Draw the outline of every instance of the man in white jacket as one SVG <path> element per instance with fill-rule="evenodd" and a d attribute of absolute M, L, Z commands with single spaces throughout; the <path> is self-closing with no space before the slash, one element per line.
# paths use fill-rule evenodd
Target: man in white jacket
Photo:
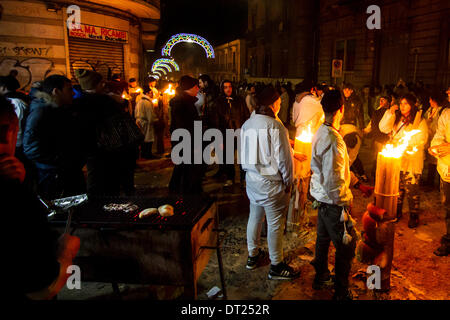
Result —
<path fill-rule="evenodd" d="M 251 270 L 256 268 L 264 258 L 265 254 L 259 247 L 262 224 L 266 215 L 268 227 L 268 233 L 267 238 L 271 263 L 268 278 L 278 280 L 298 278 L 299 273 L 295 271 L 283 261 L 283 236 L 290 192 L 293 181 L 293 173 L 292 150 L 289 143 L 288 132 L 281 122 L 276 117 L 280 109 L 281 100 L 274 87 L 266 87 L 257 97 L 258 106 L 255 113 L 245 122 L 241 129 L 241 159 L 242 167 L 246 172 L 246 188 L 248 197 L 250 201 L 250 212 L 247 229 L 247 240 L 249 255 L 246 268 Z"/>
<path fill-rule="evenodd" d="M 351 262 L 355 254 L 356 236 L 349 214 L 349 208 L 352 202 L 353 198 L 350 188 L 350 178 L 349 157 L 345 143 L 339 132 L 340 122 L 344 113 L 344 105 L 342 96 L 338 90 L 329 90 L 324 96 L 321 102 L 325 115 L 325 122 L 320 127 L 313 138 L 311 164 L 312 174 L 310 186 L 310 192 L 319 204 L 315 258 L 311 263 L 316 271 L 313 288 L 320 289 L 333 282 L 328 267 L 328 252 L 331 239 L 336 249 L 335 268 L 336 277 L 335 282 L 335 293 L 333 299 L 338 300 L 351 300 L 352 296 L 348 288 L 348 278 L 351 267 Z M 343 236 L 346 231 L 351 235 L 351 241 L 344 243 Z"/>
<path fill-rule="evenodd" d="M 148 86 L 144 86 L 141 98 L 136 105 L 135 111 L 135 115 L 136 123 L 141 130 L 144 135 L 144 141 L 141 146 L 141 154 L 142 158 L 147 159 L 152 159 L 156 158 L 152 152 L 152 148 L 155 137 L 154 128 L 154 124 L 158 119 L 155 112 L 151 97 L 151 93 L 152 89 Z"/>
<path fill-rule="evenodd" d="M 441 239 L 441 245 L 434 253 L 439 256 L 447 256 L 450 251 L 450 109 L 446 109 L 439 118 L 436 132 L 431 142 L 430 154 L 438 158 L 437 167 L 438 171 L 441 177 L 441 184 L 444 195 L 444 204 L 446 212 L 445 220 L 446 222 L 446 234 Z"/>
<path fill-rule="evenodd" d="M 313 133 L 315 132 L 323 121 L 324 114 L 320 102 L 321 98 L 318 94 L 314 88 L 311 88 L 310 93 L 305 95 L 297 102 L 297 98 L 293 105 L 292 112 L 292 121 L 296 128 L 296 137 L 300 135 L 302 131 L 310 125 Z M 320 90 L 324 90 L 321 87 Z"/>

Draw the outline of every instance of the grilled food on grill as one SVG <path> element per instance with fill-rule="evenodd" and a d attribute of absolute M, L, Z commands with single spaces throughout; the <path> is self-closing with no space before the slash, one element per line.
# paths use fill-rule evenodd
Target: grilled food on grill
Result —
<path fill-rule="evenodd" d="M 154 214 L 158 213 L 158 209 L 156 208 L 149 208 L 144 210 L 139 213 L 139 218 L 144 218 Z"/>
<path fill-rule="evenodd" d="M 158 209 L 159 212 L 161 216 L 166 217 L 175 215 L 174 214 L 174 209 L 171 205 L 165 204 L 167 205 L 160 206 Z"/>
<path fill-rule="evenodd" d="M 118 204 L 112 203 L 104 206 L 103 209 L 109 212 L 122 212 L 127 213 L 135 211 L 138 209 L 138 206 L 133 204 L 130 202 L 123 204 Z"/>

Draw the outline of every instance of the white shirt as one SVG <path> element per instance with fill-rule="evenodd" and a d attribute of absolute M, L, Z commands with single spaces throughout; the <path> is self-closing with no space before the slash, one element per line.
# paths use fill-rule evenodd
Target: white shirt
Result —
<path fill-rule="evenodd" d="M 296 136 L 299 136 L 304 128 L 306 128 L 310 122 L 313 129 L 318 127 L 320 122 L 324 120 L 323 119 L 324 113 L 319 99 L 312 95 L 307 95 L 301 99 L 300 103 L 295 102 L 293 105 L 292 116 L 292 120 L 296 128 Z"/>
<path fill-rule="evenodd" d="M 314 136 L 312 143 L 311 169 L 313 173 L 311 177 L 310 190 L 311 195 L 319 202 L 341 206 L 346 206 L 350 205 L 353 198 L 350 188 L 350 183 L 351 179 L 349 165 L 349 158 L 345 142 L 340 134 L 332 127 L 322 124 Z"/>
<path fill-rule="evenodd" d="M 404 132 L 416 129 L 421 131 L 412 137 L 409 143 L 410 146 L 417 146 L 418 151 L 411 155 L 404 153 L 401 162 L 401 171 L 407 173 L 418 174 L 422 174 L 424 160 L 425 156 L 424 152 L 425 146 L 428 140 L 428 127 L 425 119 L 422 119 L 419 124 L 418 128 L 413 128 L 413 124 L 410 124 L 402 126 L 402 120 L 395 124 L 396 116 L 389 110 L 387 110 L 379 123 L 379 128 L 382 133 L 389 134 L 394 133 L 393 142 L 396 143 L 404 136 Z"/>
<path fill-rule="evenodd" d="M 242 167 L 246 172 L 247 195 L 251 203 L 262 206 L 269 205 L 276 203 L 280 198 L 284 196 L 286 187 L 291 186 L 293 182 L 293 168 L 292 151 L 288 137 L 288 132 L 281 122 L 271 117 L 254 113 L 243 125 L 241 129 L 241 143 L 240 160 Z"/>
<path fill-rule="evenodd" d="M 450 109 L 444 110 L 439 118 L 437 127 L 436 132 L 431 142 L 431 146 L 435 146 L 440 145 L 444 143 L 450 143 Z M 437 169 L 443 181 L 450 183 L 450 155 L 446 155 L 448 156 L 442 158 L 438 158 Z"/>

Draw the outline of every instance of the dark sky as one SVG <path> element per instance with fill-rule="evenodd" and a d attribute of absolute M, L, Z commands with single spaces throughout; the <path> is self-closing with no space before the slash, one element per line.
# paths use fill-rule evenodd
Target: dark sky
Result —
<path fill-rule="evenodd" d="M 197 34 L 205 38 L 214 46 L 243 36 L 247 28 L 247 0 L 161 0 L 161 14 L 160 33 L 158 37 L 156 49 L 160 49 L 165 42 L 174 34 L 179 33 L 192 33 Z"/>

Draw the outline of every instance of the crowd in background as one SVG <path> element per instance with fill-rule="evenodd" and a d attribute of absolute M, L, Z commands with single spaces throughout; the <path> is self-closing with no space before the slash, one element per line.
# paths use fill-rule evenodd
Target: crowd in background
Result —
<path fill-rule="evenodd" d="M 0 137 L 6 141 L 14 141 L 15 150 L 4 152 L 10 155 L 1 157 L 0 179 L 13 176 L 45 199 L 53 199 L 84 193 L 93 197 L 134 195 L 134 173 L 137 159 L 155 159 L 168 156 L 164 143 L 177 129 L 185 129 L 194 137 L 195 121 L 202 121 L 202 129 L 218 129 L 225 139 L 218 151 L 229 157 L 226 150 L 232 150 L 231 161 L 221 164 L 213 178 L 223 182 L 225 188 L 234 185 L 237 171 L 251 201 L 247 238 L 249 247 L 248 269 L 254 268 L 263 253 L 257 248 L 264 214 L 269 226 L 268 238 L 272 264 L 269 274 L 270 279 L 291 279 L 299 275 L 283 262 L 281 237 L 286 208 L 285 200 L 291 189 L 293 174 L 292 150 L 293 142 L 289 137 L 294 138 L 306 129 L 317 132 L 320 126 L 323 137 L 330 134 L 323 125 L 330 127 L 339 122 L 337 139 L 342 139 L 348 152 L 343 158 L 351 171 L 342 180 L 369 195 L 374 188 L 363 184 L 370 181 L 359 155 L 360 146 L 368 139 L 373 142 L 372 159 L 375 164 L 371 169 L 372 178 L 376 167 L 376 155 L 385 143 L 398 141 L 405 131 L 419 129 L 420 133 L 414 137 L 413 145 L 419 149 L 404 157 L 408 165 L 402 165 L 397 219 L 401 218 L 403 200 L 406 194 L 409 203 L 410 219 L 407 226 L 414 228 L 419 225 L 420 184 L 433 189 L 437 170 L 441 178 L 441 185 L 446 198 L 446 215 L 447 233 L 442 239 L 442 246 L 434 253 L 447 256 L 450 246 L 449 224 L 450 220 L 450 180 L 449 165 L 441 159 L 450 156 L 450 86 L 444 90 L 423 85 L 420 81 L 410 85 L 401 80 L 396 85 L 376 86 L 365 85 L 359 90 L 349 83 L 345 83 L 341 88 L 323 83 L 302 82 L 294 86 L 290 83 L 271 84 L 224 81 L 217 85 L 208 75 L 201 75 L 198 79 L 185 75 L 177 82 L 158 81 L 151 77 L 145 79 L 142 88 L 134 78 L 124 81 L 118 74 L 107 80 L 95 71 L 80 69 L 74 71 L 77 85 L 63 75 L 52 75 L 39 82 L 33 83 L 29 92 L 22 92 L 13 70 L 8 76 L 0 77 L 0 95 L 2 99 L 2 121 L 11 118 L 9 109 L 14 110 L 17 120 L 17 127 L 6 126 Z M 276 177 L 269 179 L 261 173 L 261 167 L 240 165 L 236 171 L 238 138 L 226 136 L 226 130 L 275 128 L 286 132 L 286 138 L 269 140 L 270 147 L 283 152 Z M 202 182 L 208 167 L 203 163 L 194 163 L 195 154 L 202 153 L 204 146 L 193 143 L 186 154 L 180 155 L 190 163 L 175 164 L 169 186 L 170 192 L 181 194 L 198 194 L 203 192 Z M 24 173 L 15 176 L 19 166 L 17 159 L 24 165 Z M 306 161 L 305 155 L 293 154 L 298 161 Z M 179 144 L 172 138 L 172 150 Z M 428 176 L 423 179 L 424 166 Z M 7 137 L 13 131 L 14 139 Z"/>

